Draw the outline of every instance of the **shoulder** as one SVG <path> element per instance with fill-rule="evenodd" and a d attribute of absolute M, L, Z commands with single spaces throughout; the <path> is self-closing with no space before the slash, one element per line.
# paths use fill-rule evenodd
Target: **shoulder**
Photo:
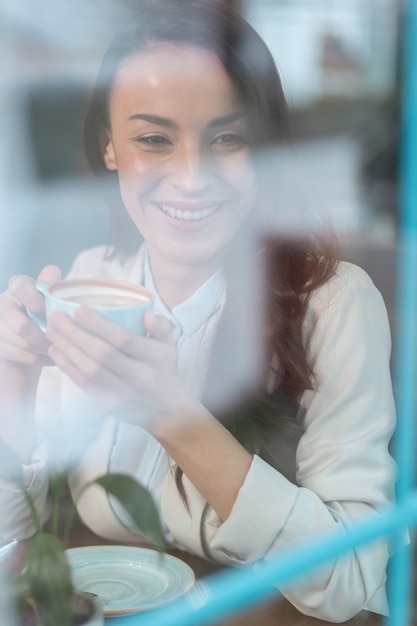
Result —
<path fill-rule="evenodd" d="M 326 345 L 330 347 L 345 345 L 347 351 L 355 349 L 358 345 L 367 346 L 373 342 L 375 349 L 390 351 L 391 343 L 391 334 L 388 316 L 385 304 L 381 294 L 368 274 L 358 266 L 347 262 L 340 262 L 333 276 L 323 285 L 313 292 L 306 313 L 304 329 L 304 336 L 312 351 L 317 356 L 324 351 Z"/>
<path fill-rule="evenodd" d="M 329 280 L 331 286 L 333 282 L 336 285 L 342 285 L 347 289 L 366 288 L 375 289 L 375 286 L 371 278 L 364 269 L 352 263 L 345 261 L 340 261 L 337 267 L 334 276 Z"/>
<path fill-rule="evenodd" d="M 141 249 L 135 254 L 125 259 L 118 255 L 111 255 L 111 249 L 104 245 L 100 245 L 81 251 L 75 258 L 67 277 L 101 277 L 127 280 L 132 274 L 139 275 L 142 264 L 143 254 Z"/>
<path fill-rule="evenodd" d="M 381 295 L 367 272 L 357 265 L 344 261 L 340 261 L 334 273 L 326 283 L 314 291 L 311 297 L 310 306 L 314 309 L 319 309 L 336 306 L 342 301 L 344 301 L 348 298 L 372 298 L 378 301 L 382 301 Z"/>
<path fill-rule="evenodd" d="M 107 247 L 103 245 L 99 245 L 82 251 L 78 253 L 73 262 L 69 274 L 70 276 L 77 275 L 82 273 L 95 272 L 96 269 L 102 266 L 106 257 Z"/>

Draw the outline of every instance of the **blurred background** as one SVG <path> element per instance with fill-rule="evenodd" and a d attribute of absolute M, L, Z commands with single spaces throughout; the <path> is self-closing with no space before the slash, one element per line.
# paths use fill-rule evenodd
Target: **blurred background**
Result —
<path fill-rule="evenodd" d="M 324 207 L 339 231 L 344 255 L 365 266 L 383 291 L 392 317 L 394 255 L 398 212 L 397 176 L 401 58 L 401 1 L 396 0 L 225 0 L 242 12 L 263 36 L 272 51 L 281 74 L 292 114 L 297 154 L 314 192 L 314 202 Z M 96 185 L 84 161 L 81 144 L 81 128 L 84 110 L 102 55 L 118 25 L 125 21 L 138 0 L 2 0 L 0 8 L 0 46 L 2 62 L 0 68 L 0 259 L 0 289 L 4 289 L 10 275 L 22 272 L 35 276 L 44 263 L 57 263 L 66 271 L 78 249 L 107 241 L 106 189 Z"/>

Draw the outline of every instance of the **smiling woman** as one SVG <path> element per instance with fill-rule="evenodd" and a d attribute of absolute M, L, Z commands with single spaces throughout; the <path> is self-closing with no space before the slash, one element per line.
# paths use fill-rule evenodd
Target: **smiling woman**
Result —
<path fill-rule="evenodd" d="M 248 141 L 247 121 L 236 91 L 220 60 L 211 51 L 198 47 L 161 43 L 128 57 L 120 66 L 109 99 L 109 128 L 104 139 L 104 163 L 109 170 L 117 170 L 123 202 L 133 222 L 145 240 L 156 288 L 169 308 L 179 304 L 190 294 L 190 289 L 202 284 L 220 268 L 225 245 L 235 233 L 243 219 L 254 203 L 255 180 Z M 182 267 L 180 281 L 173 283 L 172 278 L 178 265 Z M 182 277 L 186 270 L 187 280 Z"/>
<path fill-rule="evenodd" d="M 131 332 L 82 305 L 72 319 L 60 312 L 53 313 L 44 336 L 25 311 L 42 314 L 43 301 L 30 277 L 14 277 L 0 300 L 1 434 L 18 452 L 27 471 L 28 486 L 40 506 L 45 505 L 47 459 L 38 446 L 39 426 L 61 421 L 71 453 L 71 491 L 83 521 L 98 534 L 121 542 L 138 537 L 130 519 L 113 499 L 85 485 L 107 470 L 132 475 L 150 489 L 163 515 L 166 542 L 203 556 L 232 565 L 271 559 L 294 546 L 334 533 L 343 533 L 361 519 L 377 516 L 393 499 L 394 466 L 387 449 L 395 423 L 389 364 L 390 346 L 389 326 L 382 298 L 363 269 L 338 261 L 335 238 L 312 227 L 308 209 L 284 201 L 275 150 L 289 149 L 286 106 L 278 73 L 267 47 L 245 20 L 217 0 L 159 0 L 144 2 L 127 28 L 114 39 L 104 58 L 87 113 L 84 138 L 87 157 L 95 173 L 115 181 L 118 201 L 112 207 L 114 228 L 109 246 L 85 250 L 75 260 L 68 276 L 118 279 L 142 285 L 155 294 L 155 308 L 145 314 L 146 338 Z M 365 549 L 352 549 L 344 559 L 333 559 L 313 575 L 282 591 L 302 612 L 332 621 L 344 621 L 365 607 L 386 613 L 385 573 L 390 547 L 382 540 Z M 14 536 L 17 519 L 21 536 L 31 533 L 23 503 L 0 488 L 7 505 L 0 534 Z M 37 280 L 48 283 L 58 280 L 59 268 L 47 266 Z M 276 219 L 275 228 L 262 233 L 264 211 Z M 292 219 L 304 227 L 294 231 Z"/>

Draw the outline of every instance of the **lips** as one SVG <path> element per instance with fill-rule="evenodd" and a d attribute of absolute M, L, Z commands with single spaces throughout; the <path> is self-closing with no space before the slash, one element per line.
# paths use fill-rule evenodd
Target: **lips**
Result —
<path fill-rule="evenodd" d="M 220 206 L 220 202 L 204 202 L 192 204 L 175 202 L 163 203 L 155 202 L 155 204 L 159 209 L 163 213 L 174 219 L 181 221 L 200 221 L 208 218 L 218 210 Z"/>

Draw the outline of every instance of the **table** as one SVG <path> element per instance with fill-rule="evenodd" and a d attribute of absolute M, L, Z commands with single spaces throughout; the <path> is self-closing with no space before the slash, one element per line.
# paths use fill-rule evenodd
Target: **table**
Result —
<path fill-rule="evenodd" d="M 329 626 L 329 622 L 303 615 L 284 598 L 277 593 L 277 597 L 272 600 L 235 615 L 224 620 L 215 622 L 219 626 Z M 69 540 L 69 547 L 75 547 L 116 544 L 118 542 L 108 541 L 94 534 L 76 516 Z M 184 551 L 169 548 L 168 553 L 181 559 L 193 569 L 198 580 L 225 569 L 221 566 L 210 562 Z M 366 611 L 362 611 L 351 620 L 344 622 L 345 626 L 384 626 L 385 621 L 382 616 Z M 20 570 L 24 562 L 25 543 L 21 542 L 16 551 L 7 558 L 7 569 Z M 136 626 L 140 626 L 141 620 L 135 616 L 119 618 L 106 619 L 106 626 Z M 152 547 L 142 541 L 131 545 L 142 547 Z M 195 626 L 200 626 L 196 622 Z"/>
<path fill-rule="evenodd" d="M 220 626 L 329 626 L 329 622 L 317 619 L 303 615 L 284 598 L 277 595 L 276 599 L 219 622 L 215 622 Z M 69 542 L 69 547 L 116 544 L 116 542 L 107 541 L 97 536 L 84 526 L 79 519 L 75 519 Z M 197 579 L 216 573 L 222 568 L 218 565 L 183 551 L 170 549 L 169 553 L 185 561 L 194 571 Z M 383 626 L 385 618 L 367 611 L 363 611 L 354 618 L 344 623 L 348 626 Z M 134 622 L 131 618 L 127 624 L 127 618 L 106 620 L 106 626 L 120 626 L 124 623 L 129 626 Z M 143 543 L 133 544 L 148 548 L 150 546 Z M 137 619 L 138 626 L 141 620 Z"/>

